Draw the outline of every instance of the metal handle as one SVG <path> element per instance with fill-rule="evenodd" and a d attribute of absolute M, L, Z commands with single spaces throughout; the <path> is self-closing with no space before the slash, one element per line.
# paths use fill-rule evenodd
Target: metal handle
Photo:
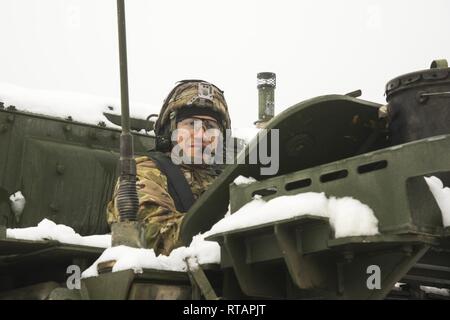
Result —
<path fill-rule="evenodd" d="M 450 92 L 446 91 L 448 92 L 420 92 L 417 94 L 417 98 L 418 102 L 423 104 L 424 103 L 431 97 L 437 96 L 438 97 L 450 97 Z"/>
<path fill-rule="evenodd" d="M 433 93 L 422 93 L 421 96 L 449 96 L 450 98 L 450 92 L 437 92 Z"/>

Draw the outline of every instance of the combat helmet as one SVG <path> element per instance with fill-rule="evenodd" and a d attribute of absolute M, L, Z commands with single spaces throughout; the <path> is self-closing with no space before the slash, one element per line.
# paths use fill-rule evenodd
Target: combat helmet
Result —
<path fill-rule="evenodd" d="M 175 129 L 177 123 L 185 118 L 196 115 L 203 115 L 210 116 L 217 120 L 225 136 L 225 130 L 231 128 L 231 121 L 229 116 L 227 104 L 224 97 L 223 91 L 216 86 L 208 82 L 201 80 L 182 80 L 175 86 L 164 101 L 158 118 L 155 124 L 155 133 L 157 140 L 157 150 L 166 151 L 170 148 L 171 142 L 171 132 Z"/>

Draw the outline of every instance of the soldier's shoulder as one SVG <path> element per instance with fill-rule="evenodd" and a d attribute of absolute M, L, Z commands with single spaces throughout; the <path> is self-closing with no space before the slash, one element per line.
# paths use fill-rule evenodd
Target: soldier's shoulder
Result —
<path fill-rule="evenodd" d="M 141 157 L 136 157 L 135 159 L 137 167 L 141 168 L 158 169 L 157 165 L 156 164 L 150 157 L 146 156 L 139 156 Z"/>
<path fill-rule="evenodd" d="M 162 186 L 166 186 L 167 182 L 167 179 L 164 173 L 160 170 L 156 164 L 151 158 L 146 156 L 136 158 L 137 175 L 141 182 L 147 180 L 151 181 Z"/>
<path fill-rule="evenodd" d="M 138 174 L 144 177 L 146 176 L 148 178 L 156 176 L 164 176 L 164 174 L 157 165 L 157 164 L 151 157 L 147 156 L 141 156 L 143 157 L 139 157 L 135 158 Z"/>

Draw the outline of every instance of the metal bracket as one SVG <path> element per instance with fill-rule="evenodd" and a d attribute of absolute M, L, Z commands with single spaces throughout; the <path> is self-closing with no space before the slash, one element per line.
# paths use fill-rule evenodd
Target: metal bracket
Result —
<path fill-rule="evenodd" d="M 187 265 L 188 269 L 189 278 L 194 281 L 195 286 L 192 287 L 198 287 L 206 300 L 217 300 L 219 299 L 207 277 L 205 273 L 201 267 L 198 263 L 197 257 L 188 257 L 185 261 Z"/>
<path fill-rule="evenodd" d="M 289 272 L 295 284 L 301 289 L 307 289 L 316 288 L 323 284 L 324 280 L 324 277 L 321 271 L 320 265 L 313 259 L 304 256 L 302 252 L 302 248 L 297 248 L 295 245 L 296 243 L 294 231 L 285 226 L 276 223 L 274 227 L 275 236 L 282 253 Z"/>

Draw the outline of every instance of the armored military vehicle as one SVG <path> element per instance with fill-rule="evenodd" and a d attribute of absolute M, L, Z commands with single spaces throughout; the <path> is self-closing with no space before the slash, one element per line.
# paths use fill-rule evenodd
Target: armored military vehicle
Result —
<path fill-rule="evenodd" d="M 103 249 L 43 240 L 33 241 L 6 238 L 6 228 L 33 227 L 44 218 L 69 226 L 82 235 L 109 233 L 105 217 L 105 207 L 118 176 L 119 130 L 21 111 L 12 106 L 0 106 L 0 298 L 7 299 L 371 299 L 443 299 L 447 297 L 430 292 L 426 287 L 450 288 L 450 228 L 444 226 L 442 212 L 424 180 L 425 175 L 438 177 L 445 186 L 450 186 L 450 71 L 445 60 L 436 60 L 429 69 L 406 74 L 389 81 L 386 87 L 387 105 L 360 100 L 357 93 L 321 96 L 298 103 L 276 116 L 263 119 L 268 130 L 260 133 L 270 135 L 273 129 L 279 129 L 279 171 L 274 175 L 262 175 L 258 164 L 230 164 L 186 214 L 182 227 L 182 241 L 188 246 L 194 235 L 208 230 L 230 210 L 232 215 L 257 195 L 267 200 L 286 195 L 294 195 L 314 191 L 337 197 L 352 197 L 369 205 L 379 222 L 379 234 L 370 236 L 354 236 L 335 238 L 327 218 L 308 215 L 216 234 L 208 239 L 219 242 L 221 250 L 221 264 L 208 264 L 187 272 L 145 269 L 136 275 L 132 270 L 115 272 L 105 269 L 96 277 L 82 279 L 80 288 L 66 288 L 67 266 L 78 265 L 84 270 L 98 258 Z M 155 146 L 155 137 L 134 132 L 135 154 L 144 154 Z M 21 190 L 27 202 L 23 212 L 12 211 L 9 198 L 16 190 Z M 369 266 L 377 266 L 381 271 L 378 288 L 367 286 Z M 259 145 L 258 136 L 238 156 L 246 159 Z M 131 129 L 151 129 L 152 122 L 131 119 Z M 256 178 L 255 183 L 239 185 L 232 183 L 240 175 Z"/>

